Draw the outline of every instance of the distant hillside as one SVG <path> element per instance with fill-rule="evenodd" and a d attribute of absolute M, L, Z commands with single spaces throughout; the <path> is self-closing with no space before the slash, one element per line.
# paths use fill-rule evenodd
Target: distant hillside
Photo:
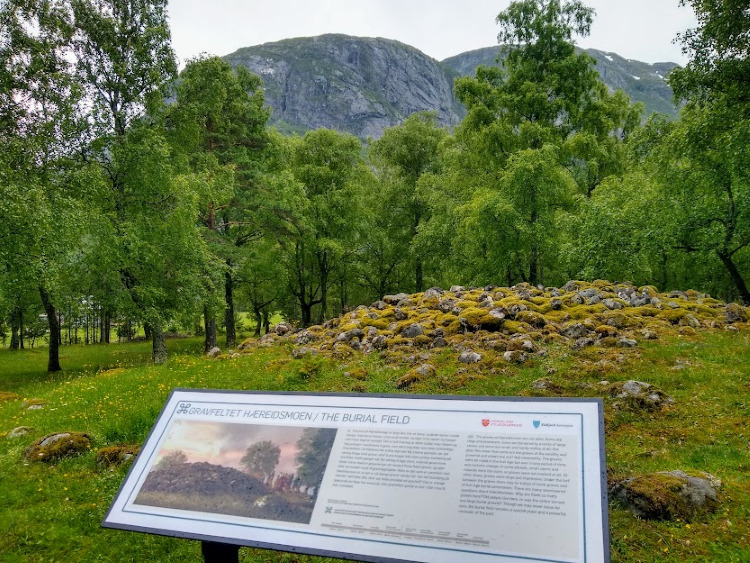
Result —
<path fill-rule="evenodd" d="M 596 67 L 604 83 L 612 90 L 623 89 L 634 102 L 643 102 L 645 106 L 645 116 L 655 112 L 676 116 L 677 110 L 672 100 L 672 91 L 666 79 L 669 73 L 679 65 L 667 62 L 652 64 L 626 59 L 614 53 L 609 53 L 592 49 L 585 49 L 584 51 L 596 60 Z M 494 46 L 463 53 L 441 61 L 460 75 L 472 75 L 479 65 L 490 66 L 496 65 L 500 47 Z"/>
<path fill-rule="evenodd" d="M 361 138 L 379 137 L 385 128 L 396 125 L 413 113 L 421 111 L 436 111 L 443 126 L 459 123 L 464 109 L 453 97 L 454 72 L 416 49 L 393 40 L 349 37 L 342 35 L 324 35 L 320 37 L 292 39 L 241 49 L 224 58 L 234 66 L 243 65 L 261 76 L 265 83 L 267 102 L 273 110 L 272 123 L 284 131 L 301 131 L 323 127 L 349 132 Z"/>
<path fill-rule="evenodd" d="M 351 133 L 362 139 L 379 137 L 385 128 L 399 124 L 412 113 L 423 111 L 436 111 L 441 125 L 450 126 L 459 123 L 466 110 L 453 96 L 453 82 L 456 77 L 472 74 L 478 65 L 493 65 L 499 50 L 498 46 L 467 52 L 439 62 L 412 47 L 396 41 L 379 38 L 361 38 L 342 35 L 324 35 L 317 37 L 291 39 L 240 49 L 224 58 L 233 66 L 245 66 L 264 79 L 267 104 L 274 110 L 270 122 L 285 133 L 300 132 L 323 127 Z M 671 101 L 672 92 L 664 78 L 676 65 L 672 63 L 649 64 L 625 59 L 615 54 L 589 50 L 605 83 L 611 88 L 625 90 L 633 100 L 645 102 L 647 115 L 653 112 L 675 114 L 675 109 Z"/>

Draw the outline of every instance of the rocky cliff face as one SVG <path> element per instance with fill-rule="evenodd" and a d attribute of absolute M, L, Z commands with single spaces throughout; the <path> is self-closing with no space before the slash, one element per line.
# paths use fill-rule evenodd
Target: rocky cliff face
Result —
<path fill-rule="evenodd" d="M 459 123 L 466 111 L 453 95 L 453 84 L 455 77 L 472 74 L 478 65 L 494 65 L 499 51 L 498 46 L 472 51 L 438 62 L 416 49 L 396 41 L 378 38 L 361 38 L 342 35 L 324 35 L 319 37 L 291 39 L 240 49 L 224 58 L 233 66 L 245 66 L 264 79 L 267 104 L 273 109 L 271 123 L 284 133 L 300 132 L 323 127 L 351 133 L 362 139 L 379 137 L 385 128 L 399 124 L 412 113 L 423 111 L 436 111 L 441 125 L 450 126 Z M 676 66 L 672 63 L 649 64 L 625 59 L 615 54 L 589 50 L 605 83 L 612 89 L 624 89 L 634 101 L 643 101 L 646 106 L 646 116 L 655 111 L 670 114 L 677 113 L 671 100 L 672 92 L 664 77 Z"/>
<path fill-rule="evenodd" d="M 585 49 L 584 51 L 596 60 L 596 67 L 604 83 L 612 90 L 623 89 L 634 102 L 643 102 L 645 106 L 645 117 L 655 112 L 676 116 L 677 110 L 672 100 L 672 91 L 666 79 L 670 71 L 679 65 L 669 62 L 652 64 L 626 59 L 614 53 L 603 52 L 593 49 Z M 501 49 L 497 46 L 466 52 L 444 60 L 443 63 L 460 75 L 472 75 L 479 65 L 490 66 L 497 65 L 497 58 Z"/>
<path fill-rule="evenodd" d="M 349 37 L 341 35 L 325 35 L 320 37 L 293 39 L 241 49 L 224 58 L 233 66 L 242 65 L 261 76 L 265 82 L 266 98 L 273 111 L 271 122 L 284 132 L 301 131 L 323 127 L 349 132 L 361 138 L 379 137 L 385 128 L 398 124 L 411 114 L 420 111 L 436 111 L 442 125 L 452 125 L 460 122 L 464 109 L 453 97 L 454 72 L 416 49 L 392 40 Z"/>

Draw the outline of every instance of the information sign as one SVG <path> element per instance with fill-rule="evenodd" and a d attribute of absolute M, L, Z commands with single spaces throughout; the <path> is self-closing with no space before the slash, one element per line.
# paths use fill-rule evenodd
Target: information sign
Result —
<path fill-rule="evenodd" d="M 532 399 L 472 397 L 267 393 L 191 390 L 174 390 L 104 520 L 102 526 L 172 536 L 367 561 L 405 561 L 433 563 L 525 562 L 606 563 L 609 559 L 602 405 L 599 399 Z"/>

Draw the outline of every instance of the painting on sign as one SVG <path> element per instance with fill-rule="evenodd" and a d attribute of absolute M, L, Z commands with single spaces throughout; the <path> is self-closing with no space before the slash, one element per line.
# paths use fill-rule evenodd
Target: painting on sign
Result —
<path fill-rule="evenodd" d="M 133 504 L 174 509 L 309 524 L 337 432 L 335 428 L 319 428 L 257 425 L 179 420 L 172 427 L 135 499 Z"/>

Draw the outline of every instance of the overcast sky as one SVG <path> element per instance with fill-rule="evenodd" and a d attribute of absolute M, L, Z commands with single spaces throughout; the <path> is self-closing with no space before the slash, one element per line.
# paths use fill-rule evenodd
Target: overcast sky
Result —
<path fill-rule="evenodd" d="M 169 9 L 174 49 L 182 66 L 186 60 L 202 53 L 224 56 L 240 48 L 288 38 L 314 36 L 326 33 L 340 33 L 348 35 L 394 39 L 415 47 L 439 60 L 470 50 L 495 45 L 498 31 L 495 21 L 497 14 L 509 5 L 510 0 L 176 0 L 170 0 Z M 696 25 L 691 8 L 679 7 L 677 0 L 584 0 L 585 4 L 595 8 L 597 12 L 590 37 L 576 41 L 581 46 L 616 53 L 624 57 L 653 63 L 669 61 L 683 64 L 687 61 L 674 41 L 677 33 Z"/>

